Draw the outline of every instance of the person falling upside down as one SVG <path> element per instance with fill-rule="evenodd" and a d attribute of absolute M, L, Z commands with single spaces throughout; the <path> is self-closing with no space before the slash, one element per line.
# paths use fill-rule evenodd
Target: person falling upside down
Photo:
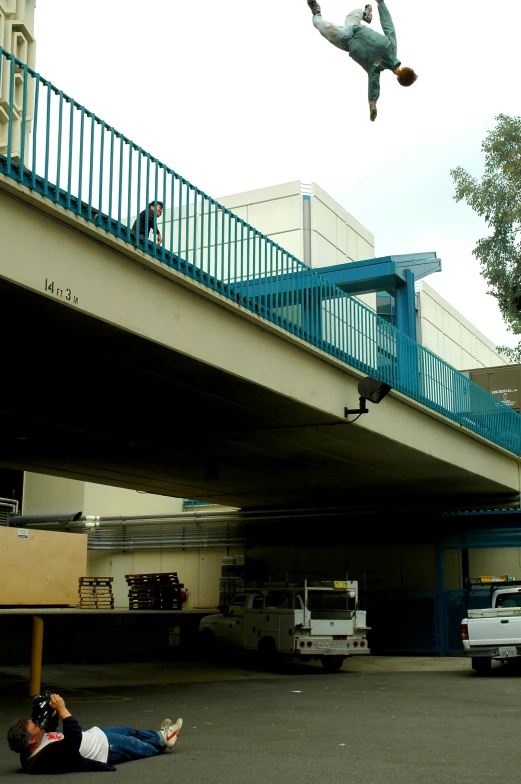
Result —
<path fill-rule="evenodd" d="M 417 75 L 411 68 L 403 67 L 397 57 L 397 40 L 393 22 L 384 0 L 377 0 L 380 19 L 384 35 L 361 25 L 362 20 L 369 24 L 372 20 L 372 7 L 369 3 L 364 10 L 356 9 L 346 16 L 345 26 L 337 26 L 322 19 L 320 6 L 316 0 L 306 0 L 313 14 L 313 24 L 326 39 L 339 48 L 346 51 L 369 75 L 369 96 L 370 120 L 375 121 L 377 114 L 376 104 L 380 94 L 380 73 L 387 69 L 393 72 L 402 86 L 410 86 L 417 80 Z"/>

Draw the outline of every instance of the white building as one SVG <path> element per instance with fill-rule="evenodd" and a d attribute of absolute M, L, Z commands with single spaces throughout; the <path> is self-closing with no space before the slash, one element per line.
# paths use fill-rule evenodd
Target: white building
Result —
<path fill-rule="evenodd" d="M 419 327 L 418 342 L 458 370 L 464 370 L 510 364 L 508 359 L 496 350 L 496 346 L 478 328 L 473 325 L 423 280 L 418 284 L 417 305 Z"/>
<path fill-rule="evenodd" d="M 13 113 L 13 129 L 11 139 L 11 154 L 14 159 L 20 158 L 22 131 L 22 122 L 25 122 L 25 148 L 27 153 L 33 116 L 34 96 L 32 90 L 32 79 L 28 79 L 24 88 L 29 91 L 27 95 L 25 117 L 23 113 L 24 77 L 22 68 L 14 67 L 14 79 L 12 79 L 12 65 L 2 56 L 0 86 L 0 154 L 6 154 L 8 145 L 8 127 L 11 90 L 14 90 Z M 36 0 L 0 0 L 0 47 L 31 68 L 35 68 L 36 46 L 34 35 L 34 20 Z"/>

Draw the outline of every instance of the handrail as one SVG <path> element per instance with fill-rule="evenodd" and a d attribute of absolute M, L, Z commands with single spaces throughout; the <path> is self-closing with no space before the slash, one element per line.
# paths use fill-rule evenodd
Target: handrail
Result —
<path fill-rule="evenodd" d="M 215 200 L 0 47 L 0 111 L 8 121 L 0 124 L 0 172 L 12 179 L 167 265 L 349 366 L 381 380 L 408 397 L 517 455 L 521 455 L 521 417 L 431 352 L 406 336 L 357 300 L 350 297 L 269 238 Z M 145 207 L 163 202 L 165 210 L 159 219 Z M 133 221 L 142 212 L 144 227 Z"/>

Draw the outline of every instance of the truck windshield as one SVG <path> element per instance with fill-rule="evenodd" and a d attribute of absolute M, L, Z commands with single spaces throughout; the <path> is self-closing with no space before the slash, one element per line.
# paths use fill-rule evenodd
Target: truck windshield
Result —
<path fill-rule="evenodd" d="M 499 594 L 496 598 L 496 607 L 510 608 L 514 608 L 521 607 L 521 593 L 517 592 L 516 593 L 504 594 Z"/>
<path fill-rule="evenodd" d="M 272 607 L 282 609 L 293 609 L 293 600 L 291 592 L 280 590 L 274 590 L 266 593 L 265 598 L 265 608 Z"/>

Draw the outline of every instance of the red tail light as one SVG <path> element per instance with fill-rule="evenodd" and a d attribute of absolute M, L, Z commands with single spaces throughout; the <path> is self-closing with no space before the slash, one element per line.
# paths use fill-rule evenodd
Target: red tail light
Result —
<path fill-rule="evenodd" d="M 466 623 L 462 623 L 461 626 L 461 632 L 462 640 L 467 640 L 469 639 L 468 632 L 468 626 Z"/>

